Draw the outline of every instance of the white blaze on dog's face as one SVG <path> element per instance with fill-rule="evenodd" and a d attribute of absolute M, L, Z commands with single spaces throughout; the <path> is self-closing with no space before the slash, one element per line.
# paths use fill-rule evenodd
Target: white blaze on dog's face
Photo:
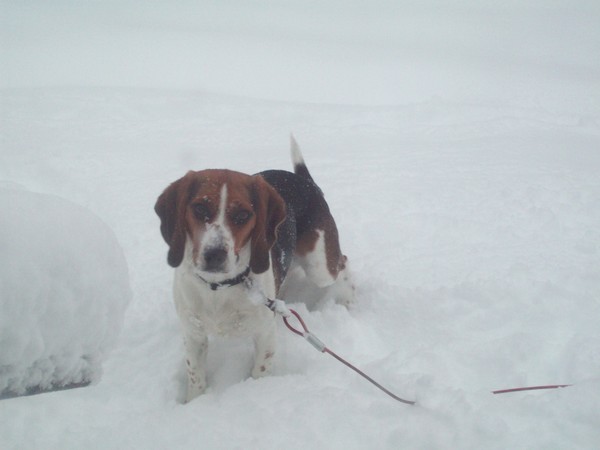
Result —
<path fill-rule="evenodd" d="M 194 271 L 204 279 L 211 282 L 218 282 L 238 275 L 248 268 L 250 262 L 251 244 L 250 240 L 255 220 L 253 209 L 248 192 L 230 192 L 227 182 L 220 183 L 216 180 L 210 180 L 201 184 L 199 190 L 190 203 L 187 223 L 191 246 L 191 255 Z"/>

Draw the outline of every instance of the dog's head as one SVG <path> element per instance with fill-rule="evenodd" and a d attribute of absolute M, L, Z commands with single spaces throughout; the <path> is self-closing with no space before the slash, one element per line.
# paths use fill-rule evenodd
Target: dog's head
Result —
<path fill-rule="evenodd" d="M 255 273 L 261 273 L 269 269 L 269 252 L 276 239 L 277 228 L 285 218 L 285 204 L 280 195 L 259 175 L 252 176 L 228 170 L 206 170 L 195 172 L 191 171 L 165 189 L 155 204 L 155 210 L 160 218 L 162 236 L 169 246 L 168 264 L 177 268 L 185 258 L 191 263 L 198 275 L 210 282 L 218 282 L 241 273 L 248 267 Z"/>

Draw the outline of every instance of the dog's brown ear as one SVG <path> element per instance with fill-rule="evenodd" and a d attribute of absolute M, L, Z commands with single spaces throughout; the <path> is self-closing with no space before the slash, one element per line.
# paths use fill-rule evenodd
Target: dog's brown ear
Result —
<path fill-rule="evenodd" d="M 169 185 L 157 199 L 154 209 L 161 221 L 160 229 L 163 238 L 170 247 L 167 260 L 169 265 L 173 267 L 178 267 L 181 263 L 183 259 L 186 236 L 186 231 L 185 216 L 187 207 L 194 184 L 193 172 L 189 171 L 185 176 Z"/>
<path fill-rule="evenodd" d="M 255 273 L 261 273 L 266 271 L 269 267 L 269 253 L 277 237 L 277 231 L 280 224 L 285 220 L 286 214 L 285 204 L 283 200 L 273 187 L 266 182 L 260 175 L 255 175 L 253 187 L 253 199 L 256 218 L 256 222 L 251 239 L 251 251 L 250 268 Z"/>

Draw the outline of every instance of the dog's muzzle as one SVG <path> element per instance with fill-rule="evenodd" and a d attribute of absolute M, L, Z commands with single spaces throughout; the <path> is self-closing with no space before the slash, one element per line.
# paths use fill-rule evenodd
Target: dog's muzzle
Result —
<path fill-rule="evenodd" d="M 225 271 L 228 253 L 226 248 L 222 246 L 216 247 L 210 247 L 206 249 L 203 254 L 204 266 L 204 271 L 209 272 L 221 272 Z"/>

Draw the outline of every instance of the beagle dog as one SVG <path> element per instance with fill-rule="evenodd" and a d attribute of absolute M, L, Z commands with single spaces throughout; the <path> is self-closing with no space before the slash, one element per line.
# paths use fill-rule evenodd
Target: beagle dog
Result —
<path fill-rule="evenodd" d="M 295 173 L 281 170 L 268 170 L 251 176 L 230 170 L 213 170 L 191 171 L 167 187 L 157 200 L 155 210 L 161 220 L 160 231 L 169 248 L 167 261 L 174 269 L 174 302 L 183 330 L 188 378 L 187 403 L 206 390 L 206 365 L 209 335 L 248 336 L 254 338 L 255 356 L 252 376 L 256 378 L 270 373 L 275 349 L 275 329 L 274 312 L 264 305 L 267 299 L 275 299 L 292 265 L 302 267 L 308 280 L 320 287 L 342 284 L 345 298 L 336 299 L 347 305 L 352 301 L 353 291 L 347 272 L 347 259 L 340 250 L 337 228 L 321 190 L 312 179 L 296 143 L 292 136 L 292 157 Z"/>

